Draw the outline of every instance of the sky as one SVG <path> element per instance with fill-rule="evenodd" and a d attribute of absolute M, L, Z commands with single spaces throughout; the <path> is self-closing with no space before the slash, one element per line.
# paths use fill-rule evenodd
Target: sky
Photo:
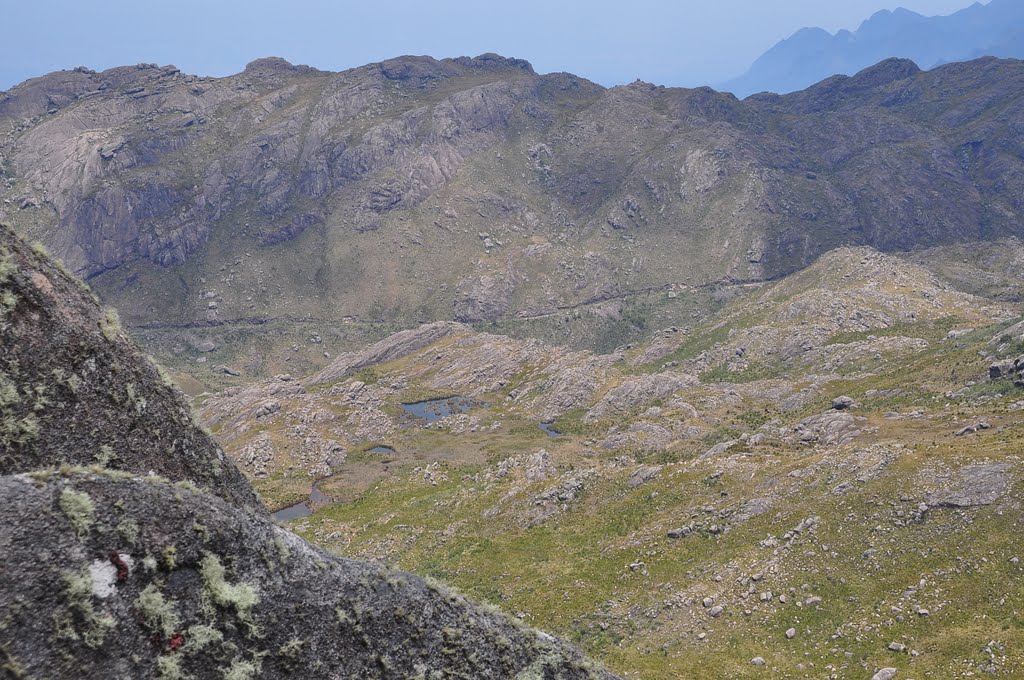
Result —
<path fill-rule="evenodd" d="M 100 70 L 118 65 L 145 62 L 174 65 L 191 74 L 221 76 L 237 72 L 256 57 L 275 56 L 327 70 L 340 70 L 405 54 L 425 54 L 440 57 L 494 53 L 528 59 L 538 72 L 569 71 L 608 86 L 640 79 L 662 85 L 691 86 L 719 83 L 742 73 L 764 51 L 803 26 L 819 26 L 830 31 L 855 28 L 875 11 L 902 6 L 926 15 L 947 14 L 972 4 L 972 0 L 523 0 L 508 2 L 453 0 L 389 0 L 385 3 L 344 0 L 179 0 L 169 4 L 139 0 L 0 0 L 0 13 L 6 27 L 0 40 L 0 91 L 31 77 L 81 65 Z"/>

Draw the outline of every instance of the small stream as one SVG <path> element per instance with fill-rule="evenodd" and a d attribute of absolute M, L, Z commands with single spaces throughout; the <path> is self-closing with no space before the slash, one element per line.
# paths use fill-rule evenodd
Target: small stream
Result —
<path fill-rule="evenodd" d="M 283 522 L 310 516 L 316 508 L 334 503 L 334 499 L 320 490 L 319 485 L 333 477 L 333 474 L 314 481 L 310 494 L 306 500 L 281 509 L 271 514 L 274 521 Z M 389 455 L 397 453 L 393 447 L 378 445 L 368 450 L 367 453 Z M 390 460 L 385 460 L 384 463 L 390 463 Z"/>

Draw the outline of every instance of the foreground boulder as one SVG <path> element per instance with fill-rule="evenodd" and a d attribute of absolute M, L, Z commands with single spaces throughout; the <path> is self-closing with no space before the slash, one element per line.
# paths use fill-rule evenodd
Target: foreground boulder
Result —
<path fill-rule="evenodd" d="M 242 507 L 262 508 L 249 484 L 212 438 L 194 424 L 189 404 L 157 367 L 122 333 L 115 312 L 102 309 L 86 286 L 67 274 L 38 247 L 29 247 L 8 228 L 0 225 L 0 430 L 0 475 L 62 465 L 98 465 L 145 475 L 151 472 L 176 480 L 187 479 Z"/>
<path fill-rule="evenodd" d="M 415 576 L 333 556 L 266 520 L 185 485 L 115 473 L 66 470 L 0 478 L 0 641 L 0 664 L 18 677 L 161 678 L 274 678 L 301 674 L 317 678 L 612 678 L 568 646 Z"/>

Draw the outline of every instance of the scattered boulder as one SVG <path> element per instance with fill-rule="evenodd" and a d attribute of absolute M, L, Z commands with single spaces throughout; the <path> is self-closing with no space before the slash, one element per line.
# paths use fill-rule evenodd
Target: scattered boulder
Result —
<path fill-rule="evenodd" d="M 550 455 L 545 449 L 541 449 L 530 456 L 526 462 L 525 471 L 525 476 L 528 481 L 533 482 L 541 481 L 556 475 L 557 471 L 550 461 Z"/>
<path fill-rule="evenodd" d="M 854 416 L 850 412 L 833 410 L 807 419 L 797 425 L 796 430 L 800 440 L 805 443 L 819 443 L 828 446 L 835 446 L 849 443 L 862 434 L 863 430 L 860 424 L 865 419 Z"/>
<path fill-rule="evenodd" d="M 832 409 L 839 411 L 851 409 L 856 406 L 856 402 L 849 396 L 839 396 L 832 400 Z"/>
<path fill-rule="evenodd" d="M 704 460 L 716 457 L 725 453 L 741 442 L 738 440 L 730 440 L 721 442 L 713 446 L 698 457 L 698 460 Z"/>
<path fill-rule="evenodd" d="M 208 353 L 216 351 L 218 349 L 218 345 L 215 342 L 208 340 L 197 343 L 195 346 L 196 351 L 203 353 Z"/>
<path fill-rule="evenodd" d="M 894 680 L 898 674 L 898 670 L 894 668 L 883 668 L 876 673 L 872 676 L 872 680 Z"/>
<path fill-rule="evenodd" d="M 644 466 L 635 471 L 630 477 L 627 484 L 630 488 L 635 488 L 658 477 L 664 467 L 659 465 L 657 466 Z"/>
<path fill-rule="evenodd" d="M 1020 356 L 1015 359 L 1005 359 L 992 363 L 989 368 L 989 379 L 994 380 L 1012 378 L 1020 374 L 1024 369 L 1024 356 Z"/>
<path fill-rule="evenodd" d="M 428 346 L 464 327 L 459 324 L 448 322 L 439 322 L 423 325 L 417 328 L 398 332 L 378 342 L 363 350 L 340 355 L 326 368 L 310 380 L 311 384 L 337 381 L 358 370 L 377 364 L 395 360 L 407 356 Z"/>

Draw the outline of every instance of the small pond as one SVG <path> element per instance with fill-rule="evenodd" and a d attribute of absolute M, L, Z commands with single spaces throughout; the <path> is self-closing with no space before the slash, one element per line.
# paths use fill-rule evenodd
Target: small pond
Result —
<path fill-rule="evenodd" d="M 311 515 L 315 507 L 329 504 L 333 502 L 332 498 L 324 493 L 318 488 L 318 484 L 324 480 L 318 480 L 313 485 L 309 496 L 307 500 L 284 508 L 272 514 L 272 518 L 276 521 L 287 521 L 306 517 Z"/>
<path fill-rule="evenodd" d="M 542 429 L 548 436 L 552 438 L 559 437 L 560 433 L 553 429 L 554 423 L 553 421 L 551 422 L 543 422 L 539 424 L 540 429 Z"/>
<path fill-rule="evenodd" d="M 396 453 L 394 448 L 388 446 L 380 445 L 367 450 L 367 453 L 375 454 L 388 455 Z"/>
<path fill-rule="evenodd" d="M 424 420 L 429 424 L 455 414 L 463 413 L 473 408 L 474 404 L 469 398 L 458 396 L 405 404 L 401 404 L 405 413 L 417 418 Z"/>
<path fill-rule="evenodd" d="M 273 520 L 282 522 L 305 517 L 312 515 L 312 511 L 308 503 L 304 501 L 282 509 L 272 514 Z"/>

